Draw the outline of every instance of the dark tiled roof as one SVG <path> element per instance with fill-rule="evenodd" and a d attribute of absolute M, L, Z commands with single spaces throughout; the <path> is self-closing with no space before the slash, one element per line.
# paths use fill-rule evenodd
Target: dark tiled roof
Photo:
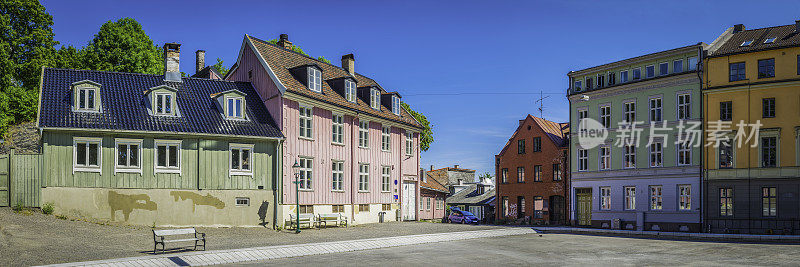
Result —
<path fill-rule="evenodd" d="M 217 70 L 210 66 L 206 66 L 206 67 L 200 70 L 200 71 L 190 77 L 196 78 L 217 79 L 221 79 L 224 77 Z"/>
<path fill-rule="evenodd" d="M 183 83 L 165 82 L 163 75 L 158 75 L 45 68 L 43 74 L 43 81 L 39 119 L 39 127 L 54 128 L 68 128 L 186 133 L 230 135 L 261 137 L 283 137 L 250 83 L 194 78 L 182 78 Z M 151 116 L 147 111 L 145 90 L 161 85 L 168 85 L 177 89 L 176 102 L 181 116 L 177 117 Z M 100 84 L 101 113 L 72 112 L 72 83 L 83 80 L 89 80 Z M 246 121 L 226 120 L 209 95 L 229 90 L 238 90 L 246 94 L 246 114 L 250 119 Z"/>
<path fill-rule="evenodd" d="M 358 98 L 356 103 L 349 102 L 340 94 L 330 87 L 327 81 L 339 78 L 352 77 L 357 81 L 357 87 L 377 86 L 384 94 L 388 92 L 372 79 L 357 73 L 353 76 L 340 67 L 327 63 L 318 60 L 278 46 L 248 35 L 247 36 L 263 59 L 268 63 L 282 84 L 286 87 L 287 91 L 330 103 L 339 106 L 354 110 L 374 116 L 402 123 L 419 128 L 423 127 L 403 108 L 399 116 L 392 113 L 390 109 L 382 104 L 380 110 L 372 109 L 369 104 Z M 312 91 L 301 81 L 291 74 L 290 69 L 310 64 L 318 66 L 322 69 L 322 92 Z"/>
<path fill-rule="evenodd" d="M 733 34 L 728 40 L 709 56 L 712 57 L 741 53 L 781 48 L 786 47 L 800 46 L 800 33 L 795 32 L 797 25 L 788 25 L 749 30 L 747 30 Z M 776 38 L 773 43 L 765 44 L 765 40 L 772 37 Z M 752 41 L 752 44 L 745 46 L 740 45 L 746 41 Z"/>
<path fill-rule="evenodd" d="M 478 194 L 477 191 L 478 184 L 470 184 L 468 187 L 454 194 L 446 199 L 447 204 L 485 204 L 492 199 L 495 195 L 495 189 L 487 190 L 482 194 Z"/>

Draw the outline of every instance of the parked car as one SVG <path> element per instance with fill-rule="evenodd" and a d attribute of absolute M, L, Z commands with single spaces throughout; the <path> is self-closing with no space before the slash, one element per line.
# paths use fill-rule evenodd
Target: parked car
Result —
<path fill-rule="evenodd" d="M 477 217 L 473 214 L 471 212 L 465 211 L 458 209 L 452 209 L 450 214 L 448 218 L 451 223 L 474 224 L 478 224 L 479 221 Z"/>

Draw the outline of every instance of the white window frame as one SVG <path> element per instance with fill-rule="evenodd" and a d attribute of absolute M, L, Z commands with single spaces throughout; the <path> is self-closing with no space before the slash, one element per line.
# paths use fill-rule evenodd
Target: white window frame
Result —
<path fill-rule="evenodd" d="M 649 110 L 648 117 L 648 121 L 655 122 L 659 122 L 663 121 L 664 118 L 663 113 L 663 98 L 660 96 L 653 96 L 648 99 L 648 104 Z M 654 112 L 657 112 L 659 119 L 654 119 Z M 655 99 L 658 105 L 658 107 L 654 106 L 654 101 Z"/>
<path fill-rule="evenodd" d="M 636 210 L 636 187 L 634 186 L 625 186 L 623 188 L 625 200 L 624 210 Z"/>
<path fill-rule="evenodd" d="M 155 140 L 153 150 L 153 159 L 154 173 L 166 173 L 181 174 L 182 162 L 182 140 Z M 158 146 L 166 146 L 166 167 L 158 166 Z M 177 146 L 177 154 L 176 167 L 169 167 L 169 163 L 170 159 L 169 154 L 169 146 Z"/>
<path fill-rule="evenodd" d="M 391 150 L 391 127 L 389 126 L 382 126 L 381 131 L 381 150 L 385 152 L 390 152 Z"/>
<path fill-rule="evenodd" d="M 399 97 L 398 97 L 395 95 L 393 95 L 391 99 L 392 103 L 392 112 L 396 115 L 400 115 L 400 107 L 401 109 L 400 101 Z"/>
<path fill-rule="evenodd" d="M 669 62 L 662 62 L 658 64 L 659 69 L 658 70 L 658 75 L 656 76 L 665 76 L 670 74 L 670 66 Z M 661 67 L 664 65 L 666 65 L 666 73 L 661 74 Z"/>
<path fill-rule="evenodd" d="M 602 145 L 604 146 L 599 146 L 598 152 L 599 154 L 599 163 L 598 161 L 599 170 L 610 170 L 611 168 L 611 147 L 607 145 Z M 605 151 L 606 153 L 603 152 Z"/>
<path fill-rule="evenodd" d="M 657 72 L 655 68 L 655 64 L 650 64 L 652 65 L 646 65 L 644 68 L 645 75 L 645 79 L 649 78 L 653 78 L 657 76 Z M 647 71 L 651 66 L 653 69 L 653 75 L 651 76 L 648 75 Z"/>
<path fill-rule="evenodd" d="M 628 70 L 621 70 L 620 73 L 619 78 L 619 82 L 620 84 L 629 82 L 631 81 L 630 77 L 631 79 L 630 73 L 632 73 Z M 624 76 L 624 80 L 623 78 Z"/>
<path fill-rule="evenodd" d="M 677 185 L 678 189 L 678 210 L 681 211 L 690 211 L 691 209 L 691 185 L 685 184 L 680 184 L 682 185 Z"/>
<path fill-rule="evenodd" d="M 653 142 L 649 147 L 649 165 L 652 169 L 653 168 L 663 167 L 664 165 L 663 145 L 662 141 L 653 141 Z M 654 162 L 653 159 L 654 154 L 659 160 L 658 162 Z"/>
<path fill-rule="evenodd" d="M 303 191 L 312 191 L 314 183 L 314 158 L 311 157 L 299 156 L 299 162 L 298 162 L 300 166 L 298 170 L 300 174 L 298 178 L 298 190 Z"/>
<path fill-rule="evenodd" d="M 630 81 L 640 80 L 643 79 L 642 76 L 642 68 L 640 67 L 636 67 L 638 68 L 633 68 L 629 71 L 631 71 L 631 74 Z M 639 75 L 636 79 L 634 73 L 638 71 Z"/>
<path fill-rule="evenodd" d="M 359 173 L 358 188 L 358 192 L 369 192 L 369 170 L 370 164 L 366 163 L 359 163 Z"/>
<path fill-rule="evenodd" d="M 579 149 L 576 151 L 578 162 L 578 171 L 588 171 L 588 149 Z"/>
<path fill-rule="evenodd" d="M 359 120 L 359 125 L 358 130 L 359 134 L 358 145 L 359 148 L 369 148 L 369 121 L 363 120 Z"/>
<path fill-rule="evenodd" d="M 633 123 L 636 119 L 636 101 L 634 100 L 627 100 L 623 102 L 623 120 L 628 123 Z"/>
<path fill-rule="evenodd" d="M 75 111 L 88 112 L 99 112 L 99 107 L 97 99 L 100 96 L 98 95 L 99 91 L 96 87 L 78 87 L 74 90 L 77 90 L 77 98 L 75 104 Z M 92 108 L 88 107 L 90 102 L 89 99 L 89 91 L 94 91 L 94 97 L 91 103 Z M 80 107 L 81 100 L 83 100 L 85 104 L 85 107 Z M 82 93 L 85 92 L 85 94 Z"/>
<path fill-rule="evenodd" d="M 153 114 L 157 116 L 173 116 L 175 113 L 175 107 L 174 109 L 175 103 L 174 94 L 172 93 L 156 92 L 158 93 L 153 93 L 154 104 L 153 105 Z M 159 103 L 165 110 L 159 110 Z M 169 104 L 170 105 L 166 105 L 167 98 L 169 98 Z M 163 96 L 161 101 L 159 101 L 159 96 Z M 169 112 L 166 111 L 167 106 L 169 106 Z"/>
<path fill-rule="evenodd" d="M 347 101 L 352 102 L 356 102 L 356 84 L 353 80 L 345 79 L 345 96 Z"/>
<path fill-rule="evenodd" d="M 248 197 L 236 197 L 235 200 L 235 206 L 238 207 L 245 207 L 250 206 L 250 198 Z"/>
<path fill-rule="evenodd" d="M 382 178 L 381 183 L 381 192 L 383 193 L 387 193 L 391 192 L 391 166 L 382 166 L 382 170 L 381 177 Z"/>
<path fill-rule="evenodd" d="M 728 139 L 727 143 L 730 145 L 731 149 L 731 167 L 727 168 L 720 168 L 720 150 L 723 148 L 722 143 L 715 149 L 715 157 L 716 161 L 714 163 L 714 169 L 731 169 L 736 168 L 736 150 L 737 150 L 734 144 L 734 138 L 732 133 L 730 133 L 726 135 L 728 135 Z M 760 164 L 760 157 L 759 159 L 759 166 Z M 760 149 L 759 151 L 759 156 L 760 154 Z"/>
<path fill-rule="evenodd" d="M 600 200 L 600 210 L 611 210 L 612 200 L 612 194 L 611 187 L 606 186 L 598 188 L 600 189 L 601 202 Z"/>
<path fill-rule="evenodd" d="M 691 119 L 691 113 L 692 109 L 691 104 L 692 97 L 690 93 L 684 92 L 676 94 L 676 116 L 677 120 L 686 120 Z M 681 108 L 683 108 L 683 112 L 681 112 Z"/>
<path fill-rule="evenodd" d="M 333 160 L 331 165 L 332 169 L 332 185 L 331 190 L 334 192 L 344 192 L 343 183 L 344 185 L 344 161 L 338 160 Z"/>
<path fill-rule="evenodd" d="M 331 132 L 332 134 L 332 143 L 338 145 L 344 145 L 344 115 L 333 113 L 331 118 L 332 126 Z"/>
<path fill-rule="evenodd" d="M 600 122 L 605 127 L 608 129 L 612 127 L 611 122 L 611 104 L 609 103 L 605 103 L 607 104 L 602 104 L 599 106 Z"/>
<path fill-rule="evenodd" d="M 299 138 L 304 139 L 311 140 L 315 139 L 313 137 L 314 130 L 313 132 L 313 106 L 301 104 L 298 107 L 298 122 Z M 306 110 L 307 112 L 303 111 Z"/>
<path fill-rule="evenodd" d="M 243 97 L 225 97 L 226 108 L 225 112 L 226 118 L 230 119 L 243 120 L 245 119 L 245 101 Z M 237 110 L 236 102 L 237 101 L 240 103 Z M 235 114 L 230 114 L 232 110 Z"/>
<path fill-rule="evenodd" d="M 317 92 L 321 92 L 322 85 L 321 78 L 321 71 L 318 69 L 313 67 L 309 67 L 308 74 L 308 88 L 313 91 Z"/>
<path fill-rule="evenodd" d="M 120 173 L 137 173 L 142 174 L 142 147 L 143 139 L 134 139 L 116 138 L 115 141 L 114 152 L 115 170 L 115 174 Z M 131 167 L 130 165 L 130 145 L 137 145 L 137 167 Z M 120 165 L 119 158 L 119 145 L 126 145 L 126 161 L 126 165 Z"/>
<path fill-rule="evenodd" d="M 524 183 L 525 181 L 525 167 L 517 167 L 518 172 L 517 179 L 518 177 L 517 182 L 520 183 Z"/>
<path fill-rule="evenodd" d="M 650 197 L 650 210 L 663 210 L 663 187 L 660 185 L 651 185 L 650 187 L 649 185 Z"/>
<path fill-rule="evenodd" d="M 687 71 L 692 71 L 697 70 L 697 63 L 692 64 L 692 60 L 698 61 L 698 57 L 694 56 L 692 57 L 688 57 L 687 60 Z"/>
<path fill-rule="evenodd" d="M 688 146 L 688 141 L 686 137 L 684 137 L 684 142 L 681 142 L 676 145 L 677 157 L 676 161 L 678 166 L 687 166 L 692 164 L 692 147 Z M 686 157 L 682 157 L 685 153 L 687 157 Z M 684 162 L 684 158 L 687 160 Z"/>
<path fill-rule="evenodd" d="M 236 175 L 251 176 L 253 175 L 254 163 L 256 162 L 253 157 L 255 156 L 253 151 L 254 147 L 254 144 L 247 144 L 229 143 L 229 164 L 228 162 L 229 169 L 229 176 Z M 234 169 L 233 165 L 233 161 L 234 149 L 239 150 L 239 167 Z M 249 162 L 249 169 L 243 169 L 243 165 L 242 156 L 245 150 L 247 150 Z"/>
<path fill-rule="evenodd" d="M 406 156 L 410 156 L 413 155 L 414 151 L 414 144 L 413 135 L 414 133 L 410 131 L 406 131 L 405 136 L 405 141 L 406 145 L 405 150 Z"/>
<path fill-rule="evenodd" d="M 371 108 L 376 109 L 380 109 L 380 93 L 379 89 L 373 87 L 370 91 L 370 104 Z"/>
<path fill-rule="evenodd" d="M 685 69 L 683 63 L 683 59 L 675 59 L 677 60 L 673 60 L 672 65 L 672 72 L 675 73 L 680 73 L 685 71 Z M 680 69 L 681 67 L 680 71 L 676 71 L 675 66 L 681 66 Z"/>
<path fill-rule="evenodd" d="M 623 159 L 623 169 L 632 169 L 636 168 L 636 149 L 635 145 L 625 145 L 622 147 L 624 156 Z M 632 162 L 633 164 L 629 167 L 628 162 Z"/>
<path fill-rule="evenodd" d="M 72 173 L 79 172 L 94 172 L 102 174 L 102 138 L 90 137 L 73 137 L 73 169 Z M 86 165 L 78 165 L 77 160 L 77 143 L 86 143 Z M 91 165 L 89 162 L 89 150 L 90 144 L 97 144 L 97 153 L 98 157 L 97 161 L 97 165 Z"/>

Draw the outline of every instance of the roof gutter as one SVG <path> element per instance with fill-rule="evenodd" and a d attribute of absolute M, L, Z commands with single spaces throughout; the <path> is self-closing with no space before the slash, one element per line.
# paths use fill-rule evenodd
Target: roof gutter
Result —
<path fill-rule="evenodd" d="M 231 138 L 253 139 L 281 141 L 287 139 L 284 137 L 251 136 L 239 135 L 211 134 L 180 132 L 171 132 L 149 131 L 122 130 L 102 129 L 80 128 L 71 128 L 49 127 L 39 127 L 40 131 L 49 130 L 56 131 L 79 132 L 93 132 L 108 133 L 127 134 L 164 135 L 183 135 L 197 137 Z"/>

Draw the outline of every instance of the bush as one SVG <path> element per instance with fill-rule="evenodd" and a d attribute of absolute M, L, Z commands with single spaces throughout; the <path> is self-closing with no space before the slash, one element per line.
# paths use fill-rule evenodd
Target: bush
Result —
<path fill-rule="evenodd" d="M 22 202 L 20 201 L 18 202 L 12 206 L 12 210 L 18 212 L 19 212 L 25 209 L 25 208 Z"/>
<path fill-rule="evenodd" d="M 50 202 L 47 203 L 46 203 L 42 206 L 41 210 L 43 214 L 48 215 L 52 214 L 54 211 L 54 204 Z"/>

